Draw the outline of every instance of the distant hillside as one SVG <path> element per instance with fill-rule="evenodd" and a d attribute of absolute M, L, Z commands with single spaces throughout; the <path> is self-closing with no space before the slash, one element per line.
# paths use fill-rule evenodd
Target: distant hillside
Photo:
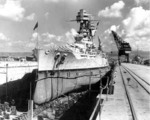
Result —
<path fill-rule="evenodd" d="M 0 56 L 5 56 L 20 57 L 31 56 L 32 54 L 32 52 L 0 52 Z M 150 51 L 145 51 L 147 52 L 141 51 L 136 52 L 138 51 L 131 51 L 130 56 L 131 59 L 138 54 L 140 56 L 144 58 L 145 59 L 146 59 L 150 58 Z M 118 51 L 117 53 L 117 51 L 114 51 L 107 53 L 108 56 L 113 58 L 117 58 Z"/>
<path fill-rule="evenodd" d="M 150 51 L 131 51 L 130 56 L 131 59 L 137 55 L 141 56 L 142 58 L 146 59 L 150 58 Z M 118 54 L 118 52 L 117 51 L 113 51 L 108 53 L 107 53 L 109 57 L 116 58 Z"/>
<path fill-rule="evenodd" d="M 0 56 L 6 56 L 19 57 L 31 56 L 33 54 L 30 52 L 0 52 Z"/>
<path fill-rule="evenodd" d="M 138 55 L 145 59 L 146 59 L 150 58 L 150 51 L 132 51 L 130 55 L 132 59 L 135 55 Z"/>

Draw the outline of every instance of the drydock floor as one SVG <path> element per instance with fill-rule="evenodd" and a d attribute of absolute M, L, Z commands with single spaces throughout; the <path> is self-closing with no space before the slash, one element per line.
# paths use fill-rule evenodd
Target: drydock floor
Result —
<path fill-rule="evenodd" d="M 119 68 L 119 66 L 116 67 L 116 71 L 114 75 L 115 77 L 114 79 L 115 83 L 114 87 L 114 93 L 115 94 L 106 96 L 107 95 L 102 95 L 103 100 L 104 98 L 103 106 L 101 111 L 101 115 L 98 114 L 96 120 L 139 120 L 150 120 L 150 93 L 149 95 L 150 88 L 149 84 L 150 84 L 150 67 L 146 66 L 131 64 L 122 64 Z M 139 79 L 139 83 L 136 82 L 131 78 L 129 76 L 125 71 L 125 69 L 123 69 L 123 65 L 124 66 L 131 70 L 135 73 L 140 77 L 138 78 L 134 74 L 134 79 L 135 77 L 138 81 Z M 125 91 L 123 79 L 124 79 L 126 85 L 126 89 L 127 89 L 130 96 L 132 106 L 131 108 L 127 98 L 126 91 Z M 147 82 L 141 82 L 140 83 L 140 78 L 146 81 Z M 142 84 L 143 88 L 138 84 Z M 123 77 L 122 79 L 122 75 L 123 73 Z M 149 83 L 147 85 L 145 83 Z M 121 69 L 122 73 L 120 71 Z M 132 112 L 131 110 L 132 107 Z M 147 88 L 147 92 L 146 90 Z"/>
<path fill-rule="evenodd" d="M 93 93 L 95 92 L 91 93 L 87 93 L 85 96 L 78 100 L 78 102 L 74 105 L 67 111 L 64 113 L 64 115 L 58 120 L 87 120 L 89 119 L 92 112 L 94 108 L 96 101 L 96 97 L 98 94 L 97 92 Z"/>
<path fill-rule="evenodd" d="M 102 94 L 101 97 L 103 102 L 102 103 L 101 107 L 102 108 L 98 107 L 94 116 L 97 116 L 95 117 L 91 117 L 91 116 L 95 109 L 98 101 L 99 96 L 99 84 L 96 85 L 98 85 L 96 91 L 88 92 L 82 97 L 69 109 L 59 118 L 59 120 L 134 120 L 134 119 L 139 120 L 150 120 L 150 73 L 150 67 L 146 66 L 131 64 L 122 64 L 121 66 L 117 66 L 114 73 L 114 77 L 113 81 L 115 82 L 114 87 L 114 94 L 110 95 L 106 95 Z M 124 69 L 123 66 L 127 67 L 129 69 L 134 72 L 132 73 L 134 76 L 139 82 L 140 83 L 135 82 Z M 127 95 L 127 93 L 126 89 L 127 89 L 130 95 L 132 103 L 133 110 L 131 110 L 131 109 Z M 133 74 L 135 73 L 140 77 L 138 78 Z M 142 84 L 142 86 L 146 89 L 144 89 L 138 84 Z M 142 79 L 146 81 L 146 82 L 139 81 Z M 126 88 L 125 90 L 125 86 L 126 84 Z M 58 119 L 54 119 L 57 120 L 58 120 Z"/>

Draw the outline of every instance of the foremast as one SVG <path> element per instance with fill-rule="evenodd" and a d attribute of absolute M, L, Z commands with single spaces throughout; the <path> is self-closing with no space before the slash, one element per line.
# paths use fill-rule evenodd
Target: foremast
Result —
<path fill-rule="evenodd" d="M 71 45 L 73 46 L 72 47 L 73 51 L 77 52 L 77 54 L 95 55 L 98 53 L 96 51 L 99 49 L 96 49 L 95 44 L 94 46 L 93 40 L 99 24 L 99 20 L 93 20 L 92 16 L 85 11 L 86 10 L 81 9 L 78 13 L 75 20 L 71 20 L 71 21 L 75 21 L 80 24 L 79 30 L 77 35 L 75 37 L 74 35 L 75 41 L 75 43 Z M 97 21 L 97 24 L 94 23 L 94 21 Z"/>

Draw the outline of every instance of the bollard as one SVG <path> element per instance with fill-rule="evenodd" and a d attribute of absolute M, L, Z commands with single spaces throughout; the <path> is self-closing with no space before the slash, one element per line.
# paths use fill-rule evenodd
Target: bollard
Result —
<path fill-rule="evenodd" d="M 41 116 L 36 117 L 39 118 L 36 120 L 43 120 L 43 117 Z"/>
<path fill-rule="evenodd" d="M 18 120 L 18 118 L 14 118 L 11 120 Z"/>
<path fill-rule="evenodd" d="M 129 86 L 130 78 L 127 78 L 128 82 L 128 84 Z"/>
<path fill-rule="evenodd" d="M 33 100 L 29 100 L 28 103 L 28 119 L 31 120 L 33 119 Z"/>
<path fill-rule="evenodd" d="M 16 106 L 11 106 L 11 115 L 16 115 Z"/>
<path fill-rule="evenodd" d="M 2 111 L 3 112 L 0 108 L 0 115 L 2 115 Z"/>
<path fill-rule="evenodd" d="M 0 120 L 4 120 L 4 118 L 2 117 L 0 117 Z"/>
<path fill-rule="evenodd" d="M 10 118 L 9 114 L 4 114 L 4 118 L 7 119 L 9 119 Z"/>

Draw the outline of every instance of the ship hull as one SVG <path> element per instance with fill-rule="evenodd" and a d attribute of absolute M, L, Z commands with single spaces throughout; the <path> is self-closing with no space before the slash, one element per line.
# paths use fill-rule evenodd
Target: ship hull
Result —
<path fill-rule="evenodd" d="M 76 90 L 84 86 L 91 85 L 96 83 L 100 80 L 102 76 L 104 76 L 107 71 L 108 73 L 109 68 L 108 61 L 100 56 L 95 57 L 97 58 L 91 59 L 76 59 L 73 55 L 72 53 L 66 52 L 65 53 L 67 53 L 67 56 L 63 62 L 63 64 L 61 64 L 56 67 L 57 63 L 54 59 L 56 53 L 55 52 L 51 52 L 47 55 L 43 50 L 40 50 L 38 56 L 39 54 L 38 62 L 39 60 L 38 79 L 36 83 L 36 86 L 34 94 L 34 102 L 38 104 L 40 104 L 51 101 L 51 100 L 55 99 L 60 96 L 72 91 Z M 63 53 L 64 55 L 64 52 L 62 52 Z"/>
<path fill-rule="evenodd" d="M 109 67 L 103 67 L 101 68 L 81 69 L 67 70 L 54 71 L 55 74 L 53 75 L 51 75 L 51 71 L 42 71 L 38 73 L 38 81 L 37 81 L 35 90 L 34 95 L 34 102 L 38 104 L 43 104 L 41 103 L 49 102 L 49 101 L 54 99 L 58 97 L 74 90 L 76 90 L 84 86 L 91 85 L 96 83 L 109 71 Z"/>

